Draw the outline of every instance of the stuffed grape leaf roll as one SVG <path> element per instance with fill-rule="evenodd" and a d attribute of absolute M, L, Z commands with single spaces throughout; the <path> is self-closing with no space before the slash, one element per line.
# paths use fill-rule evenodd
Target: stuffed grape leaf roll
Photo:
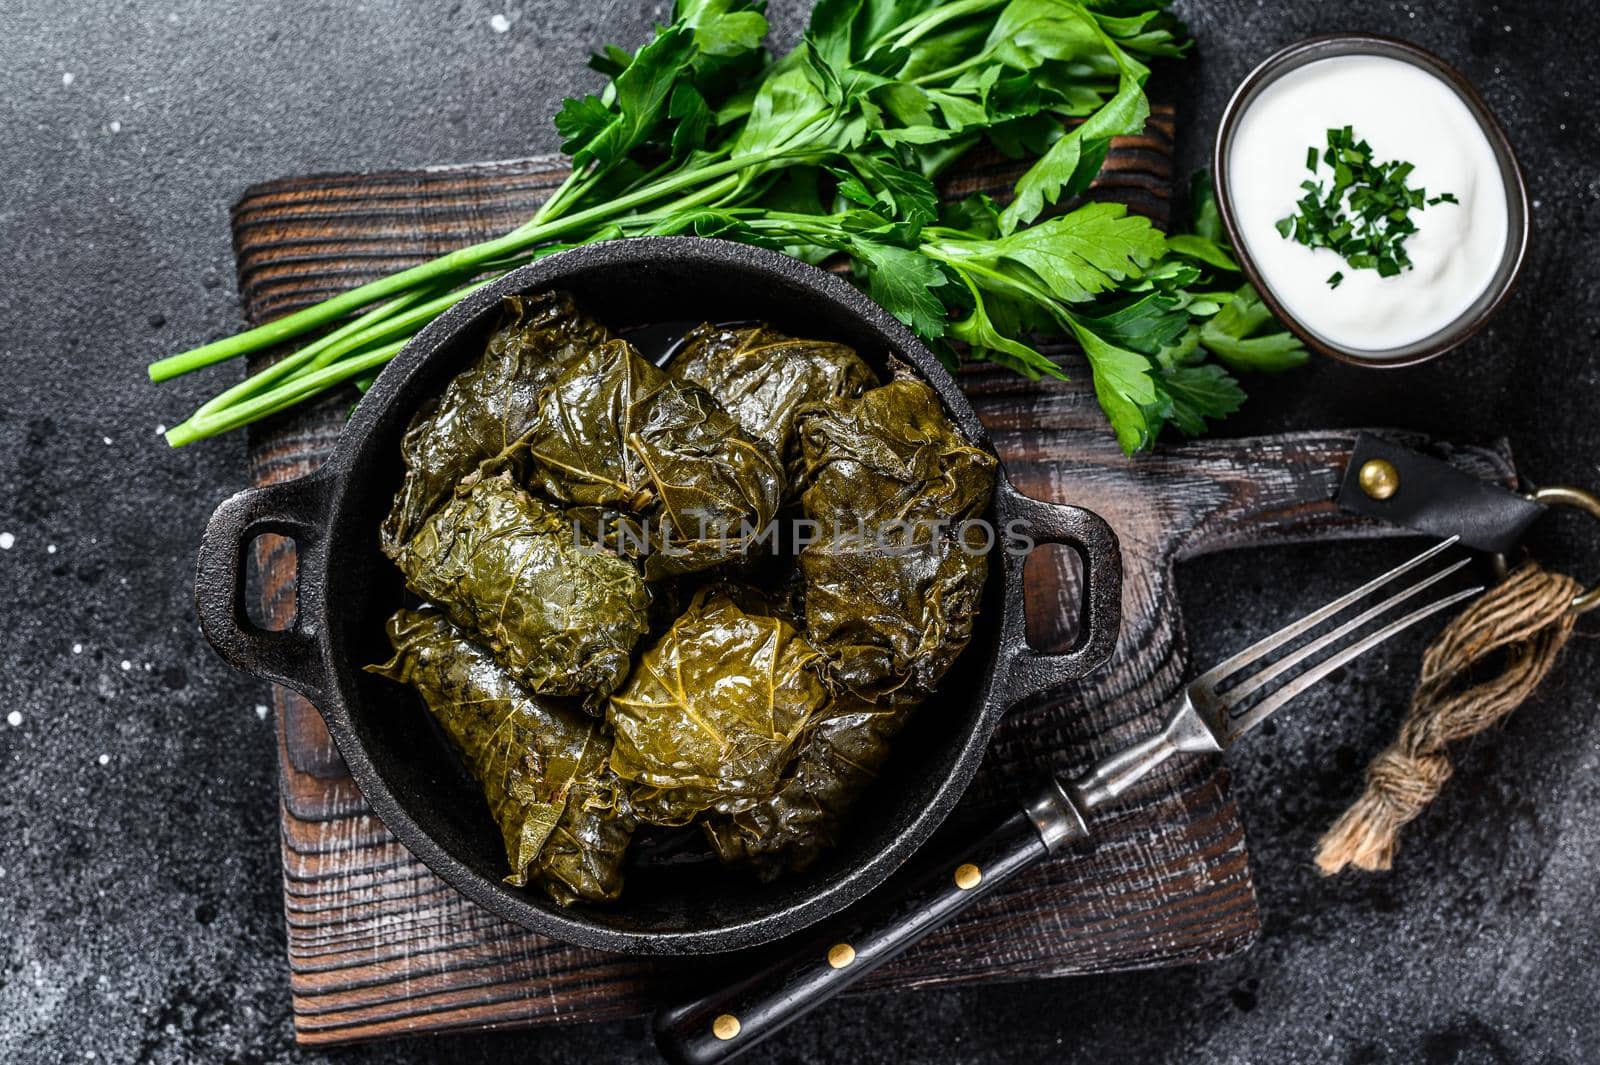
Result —
<path fill-rule="evenodd" d="M 765 443 L 791 468 L 800 456 L 794 427 L 802 405 L 832 397 L 855 397 L 878 382 L 872 372 L 851 347 L 836 343 L 789 337 L 766 326 L 728 328 L 705 323 L 691 331 L 668 368 L 680 378 L 705 388 L 739 424 L 746 434 Z"/>
<path fill-rule="evenodd" d="M 862 699 L 915 703 L 931 693 L 970 640 L 987 576 L 987 555 L 947 537 L 933 537 L 918 543 L 880 543 L 845 532 L 806 547 L 798 557 L 805 632 L 829 657 L 830 675 Z"/>
<path fill-rule="evenodd" d="M 480 640 L 517 681 L 536 693 L 587 696 L 595 706 L 627 676 L 633 647 L 647 627 L 650 594 L 634 563 L 579 539 L 573 525 L 559 511 L 515 487 L 506 474 L 482 479 L 451 496 L 399 550 L 396 560 L 411 591 L 441 608 L 452 622 Z"/>
<path fill-rule="evenodd" d="M 909 706 L 876 704 L 857 698 L 837 697 L 826 718 L 817 725 L 800 748 L 777 793 L 745 809 L 729 815 L 713 814 L 702 823 L 705 834 L 722 862 L 751 866 L 762 879 L 770 880 L 787 871 L 801 872 L 839 842 L 839 834 L 851 807 L 873 780 L 890 754 L 890 742 L 912 711 Z"/>
<path fill-rule="evenodd" d="M 831 676 L 863 699 L 916 702 L 931 692 L 970 639 L 987 573 L 987 536 L 976 530 L 962 530 L 962 522 L 982 516 L 993 493 L 996 459 L 965 440 L 946 415 L 934 391 L 919 379 L 903 377 L 854 399 L 829 400 L 806 408 L 799 416 L 805 486 L 801 501 L 806 516 L 819 524 L 823 538 L 803 548 L 797 560 L 806 634 L 830 658 Z"/>
<path fill-rule="evenodd" d="M 510 870 L 505 881 L 517 887 L 536 882 L 558 903 L 613 900 L 620 896 L 623 880 L 622 866 L 635 824 L 624 789 L 608 766 L 610 743 L 602 725 L 559 700 L 529 694 L 487 653 L 433 609 L 399 611 L 388 621 L 388 634 L 395 653 L 388 663 L 366 667 L 371 672 L 414 687 L 479 784 L 502 837 Z"/>
<path fill-rule="evenodd" d="M 643 653 L 626 686 L 611 697 L 607 717 L 615 736 L 611 762 L 616 774 L 631 785 L 632 806 L 642 822 L 682 825 L 707 809 L 736 812 L 776 791 L 784 768 L 810 725 L 824 712 L 830 698 L 819 671 L 820 655 L 786 619 L 762 612 L 749 595 L 742 606 L 727 592 L 702 590 L 655 645 Z"/>
<path fill-rule="evenodd" d="M 703 388 L 677 380 L 644 359 L 628 344 L 619 341 L 590 348 L 581 359 L 563 369 L 543 396 L 539 411 L 523 437 L 530 484 L 551 498 L 575 506 L 583 520 L 600 522 L 619 513 L 645 519 L 648 537 L 644 572 L 651 579 L 698 571 L 741 557 L 775 515 L 783 490 L 783 473 L 770 447 L 749 437 Z M 597 525 L 596 532 L 604 539 L 604 525 Z"/>
<path fill-rule="evenodd" d="M 949 420 L 935 392 L 918 378 L 902 377 L 855 398 L 831 398 L 803 409 L 797 421 L 802 454 L 802 505 L 807 517 L 822 524 L 825 530 L 866 527 L 871 532 L 898 525 L 941 521 L 957 523 L 983 514 L 994 488 L 996 461 L 991 454 L 970 444 Z"/>
<path fill-rule="evenodd" d="M 525 429 L 538 411 L 540 396 L 561 369 L 609 338 L 605 329 L 577 309 L 568 293 L 557 292 L 505 298 L 500 325 L 491 337 L 482 356 L 450 382 L 436 404 L 415 415 L 400 445 L 407 472 L 381 530 L 381 543 L 391 558 L 463 479 L 481 469 L 487 473 L 510 460 Z"/>

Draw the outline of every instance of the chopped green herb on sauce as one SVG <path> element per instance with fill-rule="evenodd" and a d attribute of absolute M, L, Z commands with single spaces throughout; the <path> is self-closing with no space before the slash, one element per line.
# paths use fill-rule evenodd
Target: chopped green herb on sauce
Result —
<path fill-rule="evenodd" d="M 1413 267 L 1404 243 L 1418 229 L 1410 214 L 1442 203 L 1459 204 L 1453 193 L 1442 193 L 1429 199 L 1425 189 L 1409 187 L 1406 183 L 1415 166 L 1403 161 L 1375 162 L 1369 142 L 1355 138 L 1351 125 L 1327 130 L 1327 146 L 1320 154 L 1314 145 L 1307 149 L 1307 169 L 1314 175 L 1300 184 L 1306 194 L 1297 202 L 1298 212 L 1277 221 L 1278 233 L 1309 248 L 1328 248 L 1338 253 L 1352 269 L 1371 269 L 1388 278 Z M 1332 171 L 1331 186 L 1316 178 L 1322 165 Z M 1344 280 L 1344 273 L 1336 271 L 1326 281 L 1334 289 Z"/>

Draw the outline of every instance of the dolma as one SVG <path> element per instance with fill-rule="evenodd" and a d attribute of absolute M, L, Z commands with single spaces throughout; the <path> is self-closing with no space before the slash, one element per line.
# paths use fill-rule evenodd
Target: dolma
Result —
<path fill-rule="evenodd" d="M 623 880 L 622 866 L 635 824 L 623 788 L 608 766 L 609 740 L 600 724 L 559 701 L 526 692 L 485 650 L 468 639 L 436 610 L 399 610 L 387 624 L 394 657 L 385 664 L 367 666 L 368 671 L 414 686 L 479 783 L 502 837 L 510 870 L 505 882 L 518 886 L 536 882 L 558 903 L 613 900 L 620 896 Z"/>
<path fill-rule="evenodd" d="M 824 712 L 830 698 L 819 671 L 820 657 L 795 627 L 781 617 L 762 613 L 748 595 L 744 609 L 728 593 L 703 590 L 653 647 L 643 653 L 625 688 L 611 697 L 607 717 L 615 736 L 611 762 L 616 774 L 631 785 L 632 807 L 643 822 L 680 826 L 709 808 L 735 813 L 774 793 L 784 768 L 809 726 Z"/>
<path fill-rule="evenodd" d="M 722 862 L 752 867 L 762 879 L 771 880 L 787 871 L 802 872 L 836 844 L 851 807 L 873 780 L 890 754 L 890 741 L 910 715 L 910 706 L 880 705 L 847 696 L 837 698 L 827 717 L 818 724 L 801 746 L 777 793 L 735 814 L 710 816 L 702 823 L 705 834 Z"/>
<path fill-rule="evenodd" d="M 828 655 L 830 675 L 856 695 L 871 700 L 913 704 L 932 692 L 971 638 L 987 575 L 987 557 L 947 536 L 926 539 L 920 543 L 881 543 L 845 532 L 806 547 L 798 557 L 805 632 L 810 640 Z"/>
<path fill-rule="evenodd" d="M 543 396 L 539 411 L 522 439 L 530 466 L 528 481 L 551 498 L 571 506 L 604 539 L 606 521 L 619 513 L 644 519 L 649 543 L 638 546 L 645 555 L 645 574 L 649 580 L 701 570 L 742 557 L 775 515 L 783 489 L 783 474 L 776 457 L 766 445 L 750 438 L 704 389 L 677 380 L 644 359 L 626 342 L 616 341 L 590 348 L 581 359 L 563 369 Z"/>
<path fill-rule="evenodd" d="M 856 399 L 834 398 L 807 407 L 799 413 L 798 427 L 802 456 L 802 504 L 806 517 L 820 523 L 825 531 L 863 527 L 873 532 L 904 523 L 958 522 L 977 517 L 986 509 L 993 490 L 996 462 L 991 454 L 968 443 L 947 417 L 935 392 L 922 380 L 903 376 Z"/>
<path fill-rule="evenodd" d="M 649 592 L 634 563 L 579 539 L 571 523 L 557 510 L 517 488 L 504 474 L 478 481 L 450 497 L 400 549 L 396 561 L 413 593 L 440 607 L 453 623 L 479 639 L 518 682 L 535 692 L 557 695 L 586 694 L 594 706 L 621 683 L 628 671 L 633 647 L 648 626 Z"/>
<path fill-rule="evenodd" d="M 561 369 L 609 338 L 605 329 L 576 309 L 569 294 L 558 292 L 505 298 L 501 324 L 492 335 L 482 356 L 450 382 L 436 403 L 415 415 L 401 443 L 401 453 L 407 472 L 381 530 L 381 546 L 391 558 L 460 482 L 478 470 L 489 474 L 514 456 L 517 442 L 537 412 L 539 398 Z"/>
<path fill-rule="evenodd" d="M 796 418 L 803 404 L 836 397 L 854 398 L 877 383 L 874 374 L 852 349 L 842 344 L 789 337 L 766 326 L 727 328 L 707 323 L 692 330 L 668 368 L 678 377 L 705 388 L 751 437 L 763 441 L 791 469 L 799 460 L 799 448 L 795 433 Z"/>
<path fill-rule="evenodd" d="M 854 400 L 829 400 L 806 408 L 799 417 L 804 470 L 803 510 L 821 528 L 821 540 L 804 547 L 797 560 L 806 636 L 829 655 L 832 677 L 863 699 L 914 703 L 930 693 L 969 640 L 987 574 L 986 543 L 960 526 L 986 511 L 993 491 L 996 462 L 992 455 L 968 443 L 950 421 L 932 388 L 919 380 L 903 376 Z"/>

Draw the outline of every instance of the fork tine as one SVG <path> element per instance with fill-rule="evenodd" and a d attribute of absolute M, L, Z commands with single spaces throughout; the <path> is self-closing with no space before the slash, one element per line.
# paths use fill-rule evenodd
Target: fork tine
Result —
<path fill-rule="evenodd" d="M 1482 585 L 1459 591 L 1422 607 L 1388 624 L 1308 670 L 1254 706 L 1238 720 L 1228 720 L 1227 743 L 1247 732 L 1284 705 L 1341 667 L 1412 625 L 1483 591 Z"/>
<path fill-rule="evenodd" d="M 1258 658 L 1299 637 L 1330 617 L 1340 612 L 1378 588 L 1425 563 L 1456 544 L 1460 536 L 1452 536 L 1406 562 L 1308 614 L 1230 657 L 1197 678 L 1191 685 L 1210 688 Z"/>
<path fill-rule="evenodd" d="M 1470 559 L 1463 559 L 1434 573 L 1384 600 L 1315 640 L 1310 642 L 1217 694 L 1225 701 L 1233 704 L 1259 689 L 1284 672 L 1362 628 L 1369 622 L 1387 613 L 1394 607 L 1457 572 L 1469 563 Z"/>

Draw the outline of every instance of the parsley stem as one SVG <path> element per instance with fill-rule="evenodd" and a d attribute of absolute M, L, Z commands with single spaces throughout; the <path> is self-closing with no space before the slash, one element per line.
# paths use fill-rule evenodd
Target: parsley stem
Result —
<path fill-rule="evenodd" d="M 912 84 L 920 86 L 934 84 L 948 80 L 955 76 L 980 64 L 988 59 L 988 55 L 977 55 L 960 62 L 936 71 L 911 79 Z"/>
<path fill-rule="evenodd" d="M 890 47 L 897 50 L 909 48 L 922 38 L 948 22 L 1001 7 L 1008 0 L 958 0 L 958 2 L 944 5 L 909 19 L 882 36 L 884 40 L 892 40 Z"/>
<path fill-rule="evenodd" d="M 589 168 L 575 168 L 569 172 L 554 192 L 535 211 L 531 218 L 517 230 L 520 231 L 534 228 L 550 219 L 564 209 L 567 200 L 581 195 L 580 186 L 592 183 L 593 175 Z"/>
<path fill-rule="evenodd" d="M 378 342 L 400 337 L 407 340 L 430 321 L 491 280 L 486 279 L 443 293 L 428 301 L 390 316 L 379 322 L 324 349 L 308 362 L 296 370 L 294 376 L 300 377 L 332 364 L 347 355 Z"/>

